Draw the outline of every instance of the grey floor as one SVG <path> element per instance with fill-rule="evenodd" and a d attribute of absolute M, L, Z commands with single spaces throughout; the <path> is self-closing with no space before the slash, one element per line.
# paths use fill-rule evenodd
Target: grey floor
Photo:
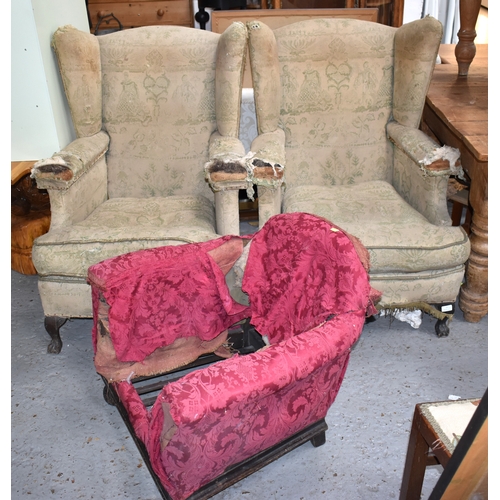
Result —
<path fill-rule="evenodd" d="M 438 338 L 434 332 L 434 321 L 426 315 L 419 329 L 414 329 L 407 323 L 384 317 L 366 325 L 352 352 L 351 360 L 340 392 L 327 416 L 327 444 L 317 448 L 307 443 L 239 483 L 213 497 L 217 500 L 245 499 L 250 500 L 330 500 L 385 500 L 398 498 L 414 406 L 420 402 L 447 400 L 451 394 L 463 398 L 481 397 L 488 386 L 488 317 L 476 324 L 466 323 L 458 308 L 448 338 Z M 11 499 L 159 499 L 160 495 L 136 447 L 116 409 L 106 404 L 102 396 L 103 383 L 94 370 L 91 340 L 91 320 L 71 320 L 62 328 L 63 348 L 59 355 L 49 355 L 46 351 L 49 338 L 43 327 L 43 314 L 38 293 L 36 276 L 25 276 L 11 271 Z M 442 469 L 437 466 L 427 469 L 422 498 L 428 497 Z"/>

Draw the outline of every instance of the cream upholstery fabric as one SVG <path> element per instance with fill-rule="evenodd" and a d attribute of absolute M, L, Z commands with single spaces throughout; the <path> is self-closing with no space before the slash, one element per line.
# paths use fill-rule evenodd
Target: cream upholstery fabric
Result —
<path fill-rule="evenodd" d="M 275 212 L 308 212 L 325 217 L 360 239 L 370 252 L 372 285 L 384 293 L 379 308 L 422 307 L 443 320 L 443 313 L 429 304 L 455 303 L 464 274 L 464 266 L 470 251 L 469 239 L 461 228 L 452 227 L 446 204 L 447 181 L 450 174 L 464 174 L 457 163 L 458 155 L 450 148 L 441 148 L 418 128 L 442 33 L 441 23 L 429 17 L 397 28 L 354 19 L 326 19 L 302 21 L 273 30 L 258 21 L 248 22 L 250 60 L 253 77 L 258 136 L 251 144 L 252 164 L 259 165 L 259 160 L 283 169 L 284 175 L 265 175 L 253 168 L 251 179 L 259 188 L 260 226 Z M 284 140 L 277 140 L 280 132 Z"/>
<path fill-rule="evenodd" d="M 236 150 L 245 151 L 239 139 L 242 74 L 247 50 L 247 32 L 243 23 L 233 23 L 222 35 L 178 26 L 155 26 L 131 29 L 97 37 L 66 25 L 54 33 L 52 44 L 56 54 L 76 133 L 77 139 L 53 157 L 36 163 L 32 174 L 40 188 L 48 189 L 51 201 L 52 223 L 49 232 L 34 242 L 33 260 L 40 277 L 40 292 L 46 316 L 73 317 L 91 316 L 90 289 L 85 280 L 88 266 L 116 255 L 144 248 L 205 241 L 226 233 L 239 231 L 237 193 L 233 204 L 217 203 L 220 210 L 216 216 L 214 194 L 205 178 L 204 164 L 211 159 L 210 145 L 216 137 L 221 144 L 216 153 L 220 159 Z M 62 300 L 66 284 L 69 296 Z"/>

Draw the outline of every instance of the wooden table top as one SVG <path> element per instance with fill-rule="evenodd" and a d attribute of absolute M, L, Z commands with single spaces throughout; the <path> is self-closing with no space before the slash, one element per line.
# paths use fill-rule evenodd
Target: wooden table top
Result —
<path fill-rule="evenodd" d="M 15 161 L 11 162 L 11 185 L 13 185 L 23 177 L 29 173 L 30 173 L 33 166 L 37 160 L 31 161 Z"/>
<path fill-rule="evenodd" d="M 478 161 L 483 162 L 488 162 L 488 44 L 476 44 L 476 55 L 470 67 L 468 76 L 458 76 L 458 67 L 454 53 L 455 45 L 441 45 L 439 52 L 442 63 L 436 64 L 427 96 L 426 103 L 440 118 L 463 142 Z"/>

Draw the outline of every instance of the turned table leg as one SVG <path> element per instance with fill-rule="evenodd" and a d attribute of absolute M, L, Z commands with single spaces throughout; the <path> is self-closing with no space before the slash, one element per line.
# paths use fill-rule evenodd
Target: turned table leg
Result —
<path fill-rule="evenodd" d="M 481 5 L 481 0 L 460 0 L 460 28 L 457 34 L 459 40 L 455 50 L 455 54 L 459 69 L 458 75 L 467 76 L 469 68 L 476 54 L 476 48 L 474 41 L 477 35 L 475 29 Z"/>
<path fill-rule="evenodd" d="M 470 238 L 471 246 L 471 252 L 466 271 L 465 284 L 461 290 L 459 301 L 459 306 L 464 314 L 464 319 L 468 322 L 478 322 L 488 313 L 488 207 L 487 184 L 487 167 L 478 171 L 470 186 L 469 202 L 473 209 Z"/>

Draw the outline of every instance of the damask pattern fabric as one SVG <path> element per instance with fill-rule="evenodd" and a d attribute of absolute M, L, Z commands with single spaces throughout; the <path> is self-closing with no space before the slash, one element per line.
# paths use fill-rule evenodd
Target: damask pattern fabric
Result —
<path fill-rule="evenodd" d="M 70 110 L 73 124 L 78 137 L 89 137 L 101 131 L 102 125 L 102 87 L 99 43 L 97 37 L 87 32 L 79 31 L 72 26 L 68 25 L 59 28 L 54 32 L 51 44 L 58 58 L 62 79 Z"/>
<path fill-rule="evenodd" d="M 112 147 L 108 155 L 109 194 L 110 198 L 124 196 L 134 197 L 165 196 L 197 193 L 212 196 L 204 180 L 203 165 L 199 160 L 207 157 L 209 137 L 216 130 L 215 115 L 215 77 L 216 51 L 219 35 L 209 32 L 200 33 L 181 27 L 173 27 L 166 33 L 160 26 L 135 29 L 133 38 L 126 31 L 98 37 L 100 46 L 103 84 L 103 124 L 111 139 Z"/>
<path fill-rule="evenodd" d="M 333 315 L 370 310 L 369 314 L 375 313 L 375 307 L 366 300 L 379 298 L 376 291 L 371 290 L 367 277 L 367 272 L 350 238 L 340 229 L 325 219 L 303 213 L 275 215 L 253 238 L 241 289 L 249 295 L 252 311 L 252 323 L 261 334 L 267 336 L 272 344 L 282 341 L 320 325 Z M 368 267 L 368 259 L 366 255 L 365 260 Z"/>
<path fill-rule="evenodd" d="M 75 224 L 49 232 L 38 239 L 34 252 L 39 276 L 63 274 L 73 276 L 86 277 L 89 266 L 117 255 L 143 249 L 167 245 L 176 245 L 214 239 L 218 235 L 214 232 L 215 216 L 213 203 L 204 197 L 183 196 L 157 197 L 139 199 L 119 198 L 108 200 L 97 207 L 88 218 Z"/>
<path fill-rule="evenodd" d="M 109 331 L 118 361 L 141 362 L 156 349 L 173 344 L 178 338 L 197 337 L 203 341 L 211 341 L 223 331 L 249 314 L 248 308 L 235 302 L 230 295 L 222 269 L 209 253 L 219 247 L 227 249 L 221 263 L 225 261 L 229 252 L 229 262 L 234 262 L 241 254 L 243 246 L 239 238 L 228 236 L 205 243 L 172 247 L 162 247 L 124 255 L 89 268 L 89 280 L 94 286 L 93 300 L 95 318 L 93 332 L 94 349 L 97 348 L 97 319 L 99 315 L 99 299 L 96 291 L 99 290 L 109 307 Z M 225 245 L 233 240 L 237 245 Z"/>
<path fill-rule="evenodd" d="M 369 284 L 369 255 L 359 241 L 325 220 L 308 214 L 297 213 L 274 216 L 261 231 L 250 237 L 250 249 L 243 279 L 243 289 L 248 295 L 250 307 L 235 303 L 223 278 L 243 252 L 242 238 L 230 236 L 204 243 L 145 250 L 114 258 L 92 267 L 88 274 L 93 290 L 94 312 L 93 342 L 97 360 L 99 356 L 99 320 L 109 320 L 109 332 L 118 361 L 143 359 L 189 332 L 201 338 L 212 338 L 233 323 L 246 316 L 269 337 L 270 346 L 245 356 L 236 355 L 207 367 L 190 373 L 164 387 L 150 411 L 145 408 L 133 386 L 127 380 L 114 384 L 137 434 L 146 445 L 153 468 L 173 500 L 182 500 L 230 467 L 272 446 L 325 417 L 338 392 L 347 367 L 351 347 L 360 335 L 366 315 L 374 312 L 373 302 L 380 296 Z"/>
<path fill-rule="evenodd" d="M 291 186 L 300 184 L 337 185 L 379 179 L 390 180 L 390 153 L 384 128 L 392 113 L 393 46 L 394 28 L 374 23 L 345 19 L 325 19 L 304 21 L 273 30 L 278 52 L 281 92 L 280 127 L 285 130 L 287 156 L 286 183 Z M 258 73 L 272 70 L 261 66 Z M 254 42 L 250 26 L 250 46 Z M 258 33 L 255 40 L 266 35 Z M 264 103 L 259 103 L 259 107 L 265 108 Z M 275 96 L 271 90 L 268 96 Z"/>
<path fill-rule="evenodd" d="M 157 457 L 161 460 L 156 469 L 174 500 L 183 500 L 199 487 L 217 477 L 228 467 L 238 463 L 276 444 L 325 417 L 338 392 L 347 368 L 351 346 L 357 339 L 364 323 L 364 313 L 338 315 L 324 325 L 250 355 L 234 357 L 188 375 L 178 382 L 166 386 L 158 398 L 151 412 L 151 424 L 148 444 L 162 443 Z"/>
<path fill-rule="evenodd" d="M 342 221 L 342 227 L 361 240 L 370 252 L 371 275 L 384 272 L 419 272 L 428 270 L 455 267 L 457 261 L 464 262 L 469 255 L 470 245 L 466 233 L 459 228 L 450 226 L 438 226 L 431 223 L 402 199 L 391 185 L 382 181 L 375 181 L 370 183 L 365 183 L 336 187 L 333 200 L 331 191 L 328 187 L 318 186 L 298 186 L 287 190 L 284 198 L 287 211 L 294 212 L 310 211 L 331 221 Z"/>

